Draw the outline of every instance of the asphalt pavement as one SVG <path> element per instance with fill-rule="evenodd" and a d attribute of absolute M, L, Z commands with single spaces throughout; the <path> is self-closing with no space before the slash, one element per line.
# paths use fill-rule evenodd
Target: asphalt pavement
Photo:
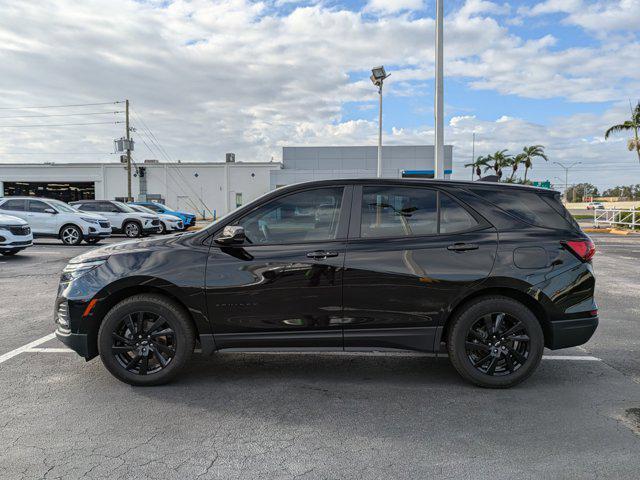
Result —
<path fill-rule="evenodd" d="M 483 390 L 462 382 L 447 360 L 409 354 L 218 354 L 208 358 L 196 355 L 179 381 L 163 387 L 135 388 L 122 384 L 108 374 L 97 358 L 89 363 L 45 336 L 53 332 L 52 307 L 60 271 L 70 258 L 94 247 L 63 247 L 54 240 L 42 242 L 14 257 L 0 257 L 0 468 L 0 478 L 81 478 L 230 479 L 421 478 L 490 479 L 638 478 L 640 458 L 640 236 L 594 235 L 598 250 L 594 260 L 601 324 L 593 339 L 582 347 L 546 353 L 539 369 L 526 383 L 509 390 Z M 27 345 L 42 338 L 40 345 Z"/>

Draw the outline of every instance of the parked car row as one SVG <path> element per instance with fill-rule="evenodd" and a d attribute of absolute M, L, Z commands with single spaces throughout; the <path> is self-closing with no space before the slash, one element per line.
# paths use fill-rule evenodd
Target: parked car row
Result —
<path fill-rule="evenodd" d="M 95 244 L 114 233 L 121 233 L 130 238 L 135 238 L 145 235 L 182 231 L 195 224 L 195 215 L 174 211 L 154 202 L 126 203 L 107 200 L 85 200 L 67 203 L 54 199 L 30 197 L 0 197 L 0 254 L 11 255 L 32 245 L 33 237 L 49 237 L 58 238 L 66 245 L 78 245 L 83 241 L 89 244 Z M 148 208 L 149 203 L 158 209 Z"/>

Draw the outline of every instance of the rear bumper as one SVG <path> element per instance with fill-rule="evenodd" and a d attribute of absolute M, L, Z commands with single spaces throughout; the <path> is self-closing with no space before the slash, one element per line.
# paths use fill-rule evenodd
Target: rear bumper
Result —
<path fill-rule="evenodd" d="M 73 333 L 62 330 L 58 328 L 55 333 L 56 337 L 65 345 L 86 359 L 89 359 L 89 351 L 87 335 L 83 334 Z"/>
<path fill-rule="evenodd" d="M 551 337 L 546 347 L 553 350 L 581 345 L 585 343 L 590 339 L 597 328 L 599 321 L 599 317 L 593 317 L 554 321 L 550 322 L 550 329 Z"/>

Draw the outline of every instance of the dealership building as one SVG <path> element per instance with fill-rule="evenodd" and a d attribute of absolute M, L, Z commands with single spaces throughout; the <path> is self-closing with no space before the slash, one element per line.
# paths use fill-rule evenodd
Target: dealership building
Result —
<path fill-rule="evenodd" d="M 146 199 L 159 201 L 177 209 L 220 216 L 252 200 L 274 188 L 304 181 L 326 179 L 376 177 L 377 147 L 351 146 L 347 147 L 283 147 L 282 162 L 249 162 L 235 161 L 234 156 L 228 154 L 226 162 L 178 162 L 166 163 L 155 160 L 146 160 L 132 168 L 132 196 L 138 200 Z M 119 163 L 54 163 L 36 164 L 0 163 L 0 196 L 26 195 L 61 199 L 66 202 L 81 199 L 125 199 L 127 194 L 127 176 L 126 165 Z M 389 178 L 433 178 L 434 162 L 434 146 L 384 146 L 383 151 L 383 176 Z M 445 177 L 451 174 L 452 146 L 445 146 Z"/>

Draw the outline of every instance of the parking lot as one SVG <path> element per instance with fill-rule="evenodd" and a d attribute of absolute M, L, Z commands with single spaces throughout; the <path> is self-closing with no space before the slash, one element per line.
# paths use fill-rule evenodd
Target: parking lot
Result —
<path fill-rule="evenodd" d="M 0 327 L 0 478 L 225 478 L 532 478 L 638 478 L 640 464 L 640 236 L 594 235 L 598 250 L 594 261 L 601 323 L 593 339 L 583 347 L 547 353 L 533 378 L 511 390 L 483 390 L 462 381 L 446 359 L 412 354 L 253 354 L 223 353 L 204 358 L 196 354 L 182 379 L 164 387 L 136 388 L 118 382 L 103 367 L 98 358 L 88 363 L 53 339 L 44 338 L 53 332 L 52 307 L 60 272 L 68 260 L 94 246 L 64 247 L 56 240 L 37 241 L 35 246 L 14 257 L 0 257 Z M 111 237 L 107 243 L 125 240 Z"/>

